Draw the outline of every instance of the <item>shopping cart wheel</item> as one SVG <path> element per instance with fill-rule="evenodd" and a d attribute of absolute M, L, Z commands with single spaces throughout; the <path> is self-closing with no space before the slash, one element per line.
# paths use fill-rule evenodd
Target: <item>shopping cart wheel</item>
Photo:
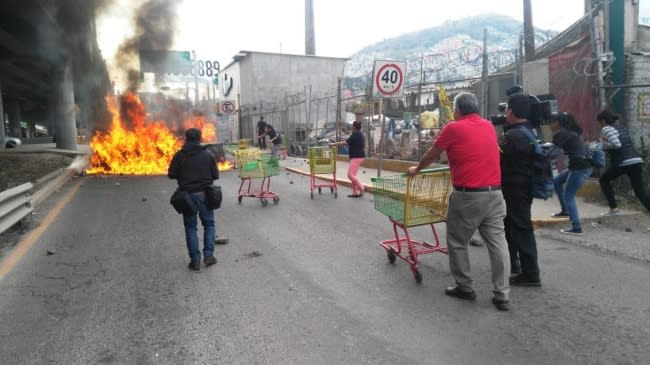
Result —
<path fill-rule="evenodd" d="M 260 200 L 262 205 L 263 206 L 267 206 L 268 204 L 268 200 L 266 199 L 262 199 Z"/>
<path fill-rule="evenodd" d="M 278 204 L 280 200 L 280 198 L 278 197 L 273 197 L 273 199 L 272 199 L 274 203 L 274 204 Z"/>
<path fill-rule="evenodd" d="M 321 194 L 321 189 L 319 186 L 318 191 L 318 193 Z"/>
<path fill-rule="evenodd" d="M 337 198 L 338 197 L 338 193 L 336 192 L 334 192 L 334 197 Z"/>
<path fill-rule="evenodd" d="M 330 188 L 331 193 L 334 193 L 334 189 L 335 188 L 331 187 Z"/>
<path fill-rule="evenodd" d="M 244 197 L 240 195 L 239 197 L 238 195 L 238 203 L 241 204 L 243 198 Z"/>
<path fill-rule="evenodd" d="M 414 269 L 413 272 L 414 277 L 417 284 L 420 284 L 422 281 L 422 276 L 418 269 Z"/>
<path fill-rule="evenodd" d="M 314 197 L 313 191 L 310 193 L 311 196 L 312 201 Z"/>
<path fill-rule="evenodd" d="M 387 252 L 387 257 L 390 264 L 394 264 L 396 261 L 396 254 L 394 250 L 392 249 L 388 249 Z"/>

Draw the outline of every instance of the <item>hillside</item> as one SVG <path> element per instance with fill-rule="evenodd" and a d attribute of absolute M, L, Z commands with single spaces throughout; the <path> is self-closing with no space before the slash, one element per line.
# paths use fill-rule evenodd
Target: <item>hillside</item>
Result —
<path fill-rule="evenodd" d="M 487 40 L 490 65 L 490 72 L 494 72 L 514 62 L 520 35 L 523 31 L 523 23 L 513 18 L 501 15 L 483 15 L 447 22 L 441 25 L 382 41 L 367 47 L 354 54 L 346 65 L 344 86 L 356 90 L 362 90 L 366 88 L 375 59 L 402 60 L 407 61 L 406 86 L 418 84 L 420 80 L 421 61 L 424 59 L 425 82 L 460 80 L 481 76 L 484 29 L 487 29 Z M 537 47 L 554 36 L 557 32 L 535 29 Z"/>

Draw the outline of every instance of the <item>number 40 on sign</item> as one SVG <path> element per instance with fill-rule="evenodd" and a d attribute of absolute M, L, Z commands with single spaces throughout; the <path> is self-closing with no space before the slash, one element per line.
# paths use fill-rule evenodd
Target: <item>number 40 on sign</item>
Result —
<path fill-rule="evenodd" d="M 404 76 L 406 72 L 406 61 L 382 61 L 376 60 L 374 64 L 373 81 L 373 97 L 402 97 L 404 82 Z"/>

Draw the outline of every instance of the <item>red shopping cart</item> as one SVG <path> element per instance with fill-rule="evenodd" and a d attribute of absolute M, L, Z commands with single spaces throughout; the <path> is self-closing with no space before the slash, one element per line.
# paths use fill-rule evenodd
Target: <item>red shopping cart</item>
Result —
<path fill-rule="evenodd" d="M 392 224 L 395 239 L 381 241 L 380 245 L 386 250 L 388 259 L 391 264 L 395 263 L 397 256 L 408 263 L 417 283 L 421 283 L 422 276 L 418 269 L 418 256 L 436 252 L 447 253 L 447 247 L 441 245 L 434 224 L 446 221 L 448 199 L 451 192 L 451 180 L 448 167 L 423 170 L 419 175 L 411 177 L 406 174 L 372 178 L 373 186 L 373 197 L 375 209 L 387 216 Z M 423 225 L 430 225 L 436 243 L 431 243 L 412 239 L 407 228 Z M 403 236 L 399 235 L 398 228 L 403 231 Z"/>
<path fill-rule="evenodd" d="M 236 151 L 236 157 L 239 168 L 241 182 L 238 195 L 238 203 L 241 203 L 243 198 L 246 197 L 259 199 L 263 206 L 268 205 L 268 199 L 271 199 L 276 205 L 280 199 L 278 194 L 270 191 L 270 186 L 271 176 L 275 176 L 279 175 L 279 158 L 266 154 L 261 154 L 260 150 L 256 148 L 249 148 Z M 252 180 L 261 180 L 259 187 L 253 187 Z"/>
<path fill-rule="evenodd" d="M 313 147 L 309 147 L 308 152 L 310 171 L 310 187 L 311 199 L 314 199 L 314 189 L 317 189 L 318 193 L 321 194 L 323 188 L 329 188 L 331 193 L 333 193 L 335 198 L 338 196 L 336 178 L 336 147 L 324 146 L 317 146 Z M 334 179 L 330 182 L 322 183 L 316 183 L 316 174 L 332 174 Z"/>

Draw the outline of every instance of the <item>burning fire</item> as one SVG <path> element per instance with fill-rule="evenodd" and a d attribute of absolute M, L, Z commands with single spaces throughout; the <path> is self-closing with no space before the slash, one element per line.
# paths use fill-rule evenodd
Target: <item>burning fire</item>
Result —
<path fill-rule="evenodd" d="M 128 94 L 123 97 L 122 107 L 125 117 L 131 121 L 133 125 L 130 129 L 120 117 L 119 108 L 117 102 L 114 98 L 107 98 L 107 103 L 112 116 L 112 124 L 107 133 L 97 132 L 92 138 L 90 145 L 93 152 L 91 159 L 91 165 L 87 172 L 89 174 L 123 174 L 146 175 L 166 174 L 170 162 L 173 156 L 181 147 L 183 142 L 168 127 L 165 122 L 159 121 L 152 122 L 146 121 L 146 112 L 143 105 L 135 94 Z M 196 116 L 190 118 L 182 124 L 185 129 L 194 127 L 202 130 L 202 142 L 216 140 L 216 131 L 214 125 L 207 123 L 203 117 Z"/>
<path fill-rule="evenodd" d="M 225 171 L 229 170 L 233 168 L 233 164 L 229 161 L 225 160 L 221 161 L 218 161 L 217 163 L 217 167 L 219 171 Z"/>

